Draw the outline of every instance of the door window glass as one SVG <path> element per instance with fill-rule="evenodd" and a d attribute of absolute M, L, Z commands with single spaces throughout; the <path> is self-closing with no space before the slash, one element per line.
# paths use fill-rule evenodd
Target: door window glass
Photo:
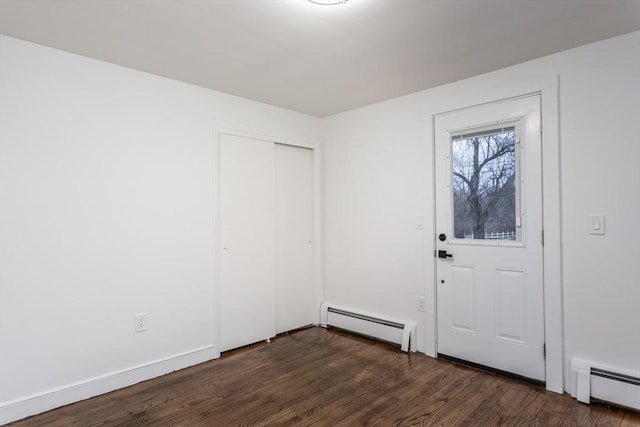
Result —
<path fill-rule="evenodd" d="M 452 203 L 453 207 L 453 234 L 456 239 L 487 240 L 503 240 L 520 241 L 519 170 L 519 139 L 516 123 L 511 123 L 489 128 L 479 128 L 451 134 Z"/>

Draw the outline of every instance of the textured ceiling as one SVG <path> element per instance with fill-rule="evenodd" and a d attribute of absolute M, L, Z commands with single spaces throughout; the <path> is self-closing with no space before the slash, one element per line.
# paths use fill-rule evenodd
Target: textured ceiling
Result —
<path fill-rule="evenodd" d="M 351 0 L 345 5 L 331 7 L 314 5 L 302 0 L 0 0 L 0 33 L 75 53 L 316 116 L 325 116 L 487 72 L 559 51 L 640 29 L 640 0 Z"/>

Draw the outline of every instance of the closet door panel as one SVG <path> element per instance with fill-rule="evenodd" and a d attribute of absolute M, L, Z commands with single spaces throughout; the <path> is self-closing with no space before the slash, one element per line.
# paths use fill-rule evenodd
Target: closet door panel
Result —
<path fill-rule="evenodd" d="M 312 150 L 306 148 L 275 144 L 276 246 L 276 329 L 278 333 L 284 332 L 314 323 L 317 319 L 313 309 L 313 227 Z"/>
<path fill-rule="evenodd" d="M 220 134 L 220 328 L 221 350 L 224 351 L 267 339 L 275 335 L 276 317 L 275 313 L 276 285 L 275 233 L 274 146 L 272 142 L 225 134 Z"/>

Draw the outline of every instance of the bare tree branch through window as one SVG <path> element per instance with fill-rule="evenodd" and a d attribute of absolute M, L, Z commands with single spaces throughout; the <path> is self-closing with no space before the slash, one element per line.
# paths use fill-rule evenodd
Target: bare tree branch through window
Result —
<path fill-rule="evenodd" d="M 500 132 L 470 137 L 464 135 L 452 139 L 452 167 L 454 222 L 454 234 L 456 238 L 478 239 L 493 238 L 515 240 L 516 194 L 515 184 L 516 172 L 516 154 L 515 131 Z"/>

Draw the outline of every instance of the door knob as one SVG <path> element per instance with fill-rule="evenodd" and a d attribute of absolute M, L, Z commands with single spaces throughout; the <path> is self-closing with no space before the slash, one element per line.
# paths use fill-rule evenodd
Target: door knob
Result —
<path fill-rule="evenodd" d="M 438 257 L 444 259 L 451 258 L 454 256 L 451 254 L 447 253 L 447 251 L 445 250 L 438 250 Z"/>

